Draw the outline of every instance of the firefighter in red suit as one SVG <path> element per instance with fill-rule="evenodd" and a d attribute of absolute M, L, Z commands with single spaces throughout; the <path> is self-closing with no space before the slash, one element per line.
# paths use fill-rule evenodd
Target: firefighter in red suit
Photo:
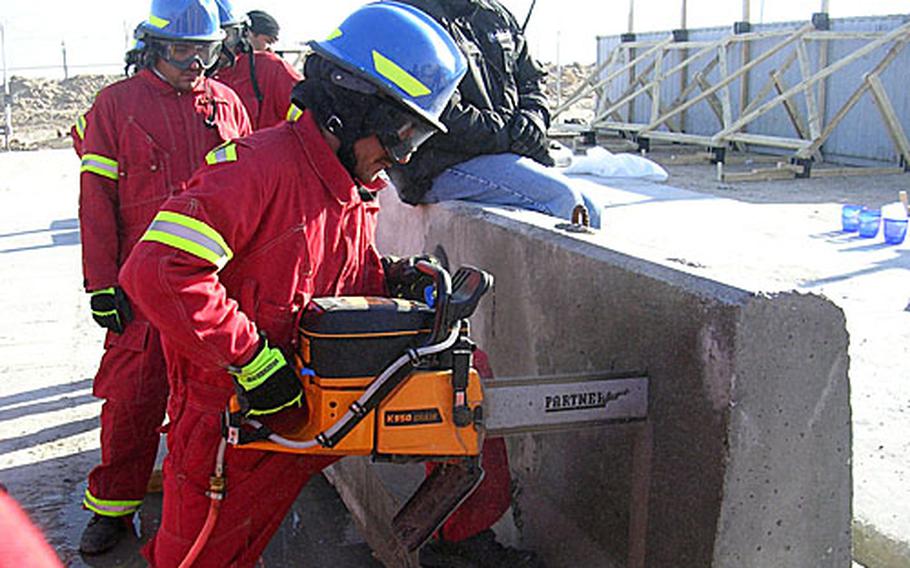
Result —
<path fill-rule="evenodd" d="M 230 88 L 203 77 L 203 70 L 216 61 L 221 35 L 214 0 L 154 0 L 149 20 L 141 26 L 145 48 L 143 70 L 100 91 L 86 119 L 81 150 L 80 213 L 84 281 L 95 321 L 108 330 L 104 345 L 105 352 L 94 380 L 93 395 L 105 400 L 101 413 L 101 463 L 90 472 L 83 503 L 94 514 L 84 532 L 79 548 L 85 554 L 97 554 L 110 549 L 130 530 L 132 515 L 141 503 L 155 461 L 168 392 L 165 364 L 158 333 L 123 291 L 118 275 L 121 265 L 165 200 L 183 190 L 193 171 L 203 164 L 208 151 L 226 141 L 252 132 L 243 104 Z"/>
<path fill-rule="evenodd" d="M 327 40 L 311 44 L 315 53 L 306 61 L 305 79 L 294 88 L 293 101 L 302 110 L 295 121 L 259 132 L 214 150 L 208 166 L 196 173 L 185 193 L 167 201 L 125 264 L 120 275 L 127 292 L 160 330 L 168 359 L 172 398 L 161 527 L 143 552 L 154 567 L 176 567 L 191 551 L 200 550 L 195 566 L 253 566 L 308 479 L 338 458 L 229 448 L 223 457 L 227 488 L 217 518 L 210 526 L 208 489 L 221 439 L 221 414 L 235 389 L 249 415 L 270 415 L 303 405 L 300 382 L 288 361 L 295 349 L 297 322 L 303 308 L 312 297 L 342 295 L 385 295 L 388 283 L 373 239 L 378 209 L 375 193 L 385 185 L 379 174 L 394 162 L 406 162 L 418 145 L 435 132 L 446 130 L 438 118 L 463 74 L 466 62 L 450 37 L 434 21 L 418 10 L 391 1 L 366 5 L 352 13 Z M 509 507 L 509 472 L 502 440 L 488 444 L 484 449 L 485 482 L 457 513 L 445 532 L 469 540 L 487 530 Z M 527 555 L 499 546 L 523 559 Z"/>
<path fill-rule="evenodd" d="M 234 89 L 245 105 L 255 130 L 279 124 L 288 118 L 291 89 L 303 78 L 289 63 L 271 51 L 254 51 L 249 40 L 249 25 L 248 18 L 235 12 L 230 0 L 216 0 L 222 27 L 226 34 L 218 64 L 213 70 L 215 78 Z"/>

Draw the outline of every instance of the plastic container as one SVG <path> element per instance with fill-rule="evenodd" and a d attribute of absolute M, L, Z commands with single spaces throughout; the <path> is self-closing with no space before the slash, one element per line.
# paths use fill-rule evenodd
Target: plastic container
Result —
<path fill-rule="evenodd" d="M 844 232 L 857 232 L 859 228 L 859 214 L 864 208 L 862 205 L 848 204 L 842 207 L 842 228 Z"/>
<path fill-rule="evenodd" d="M 859 229 L 858 227 L 859 236 L 863 238 L 874 238 L 878 233 L 881 223 L 881 209 L 863 209 L 859 214 Z"/>
<path fill-rule="evenodd" d="M 908 227 L 908 219 L 896 219 L 886 218 L 884 220 L 883 229 L 884 239 L 887 244 L 901 244 L 905 239 Z"/>

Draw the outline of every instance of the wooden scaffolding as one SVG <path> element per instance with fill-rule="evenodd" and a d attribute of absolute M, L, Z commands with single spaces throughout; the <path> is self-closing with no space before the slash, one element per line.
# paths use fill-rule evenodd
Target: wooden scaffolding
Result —
<path fill-rule="evenodd" d="M 718 180 L 731 181 L 878 173 L 910 172 L 910 142 L 880 77 L 910 41 L 910 22 L 887 32 L 831 32 L 826 12 L 813 15 L 812 22 L 793 29 L 753 32 L 748 22 L 738 22 L 732 33 L 709 41 L 690 41 L 687 30 L 678 30 L 658 41 L 637 41 L 634 34 L 623 34 L 622 39 L 594 71 L 553 113 L 554 118 L 591 93 L 598 95 L 596 109 L 591 123 L 575 128 L 593 133 L 617 133 L 637 143 L 639 151 L 649 151 L 652 141 L 691 145 L 707 150 L 700 155 L 718 165 Z M 811 167 L 823 161 L 822 147 L 859 101 L 867 95 L 873 99 L 896 151 L 898 163 L 888 168 Z M 729 149 L 744 149 L 784 151 L 784 158 L 773 167 L 734 173 L 723 170 Z M 748 127 L 777 106 L 785 109 L 794 134 L 788 137 L 749 132 Z M 685 132 L 686 113 L 696 105 L 705 105 L 716 118 L 717 127 L 710 134 L 694 134 Z M 851 84 L 853 91 L 840 108 L 826 117 L 828 78 Z M 777 64 L 750 99 L 750 71 L 763 64 L 770 65 Z M 829 45 L 846 39 L 862 45 L 834 61 L 829 59 Z M 678 95 L 672 101 L 662 94 L 664 84 L 679 80 Z M 789 86 L 783 76 L 796 63 L 801 80 Z M 632 114 L 640 100 L 645 100 L 646 116 L 636 120 Z M 731 57 L 734 53 L 739 64 L 734 70 Z M 730 93 L 738 86 L 738 102 Z M 819 55 L 812 61 L 810 51 Z M 865 66 L 858 75 L 857 66 Z"/>

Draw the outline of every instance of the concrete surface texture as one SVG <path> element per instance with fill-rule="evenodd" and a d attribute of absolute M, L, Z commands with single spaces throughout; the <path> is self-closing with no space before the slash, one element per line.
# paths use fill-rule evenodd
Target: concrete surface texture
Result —
<path fill-rule="evenodd" d="M 622 246 L 602 246 L 602 235 L 578 238 L 538 228 L 552 226 L 552 219 L 520 212 L 521 221 L 461 205 L 426 208 L 418 213 L 384 196 L 380 246 L 400 252 L 399 246 L 431 251 L 440 242 L 454 265 L 468 262 L 491 270 L 497 278 L 495 292 L 475 321 L 475 338 L 488 351 L 497 374 L 513 377 L 604 370 L 616 372 L 646 371 L 651 378 L 650 420 L 643 434 L 638 427 L 528 436 L 510 440 L 512 471 L 521 494 L 513 505 L 520 515 L 520 535 L 554 565 L 588 565 L 604 555 L 633 566 L 760 566 L 783 565 L 845 566 L 850 564 L 850 418 L 847 378 L 847 341 L 842 310 L 819 296 L 788 292 L 764 294 L 766 287 L 728 286 L 720 276 L 706 277 L 677 270 L 674 262 L 642 260 Z M 671 218 L 646 228 L 657 238 L 667 238 L 675 228 Z M 747 233 L 741 234 L 740 246 L 756 244 Z M 424 244 L 416 243 L 402 234 L 420 235 Z M 614 191 L 602 186 L 605 199 Z"/>
<path fill-rule="evenodd" d="M 100 458 L 98 418 L 101 405 L 92 395 L 92 381 L 102 350 L 103 331 L 91 319 L 87 296 L 83 293 L 77 216 L 79 163 L 72 150 L 45 150 L 37 152 L 0 153 L 0 273 L 2 321 L 0 325 L 0 482 L 27 511 L 67 566 L 145 566 L 138 549 L 156 530 L 160 517 L 160 494 L 149 495 L 135 522 L 137 536 L 126 540 L 110 554 L 95 558 L 81 557 L 77 550 L 80 534 L 90 515 L 80 508 L 87 473 Z M 263 566 L 332 566 L 336 568 L 379 566 L 333 487 L 320 477 L 306 487 L 263 556 Z"/>

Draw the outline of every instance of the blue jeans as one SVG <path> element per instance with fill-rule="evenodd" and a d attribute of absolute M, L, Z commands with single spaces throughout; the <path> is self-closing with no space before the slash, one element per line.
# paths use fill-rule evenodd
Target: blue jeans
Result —
<path fill-rule="evenodd" d="M 571 219 L 572 212 L 576 205 L 583 203 L 588 209 L 591 227 L 600 228 L 601 218 L 600 208 L 584 192 L 573 186 L 572 180 L 555 169 L 546 167 L 529 158 L 507 153 L 479 156 L 450 167 L 436 177 L 431 188 L 422 199 L 422 203 L 433 203 L 450 200 L 462 200 L 494 205 L 508 206 L 536 211 L 564 219 Z"/>

